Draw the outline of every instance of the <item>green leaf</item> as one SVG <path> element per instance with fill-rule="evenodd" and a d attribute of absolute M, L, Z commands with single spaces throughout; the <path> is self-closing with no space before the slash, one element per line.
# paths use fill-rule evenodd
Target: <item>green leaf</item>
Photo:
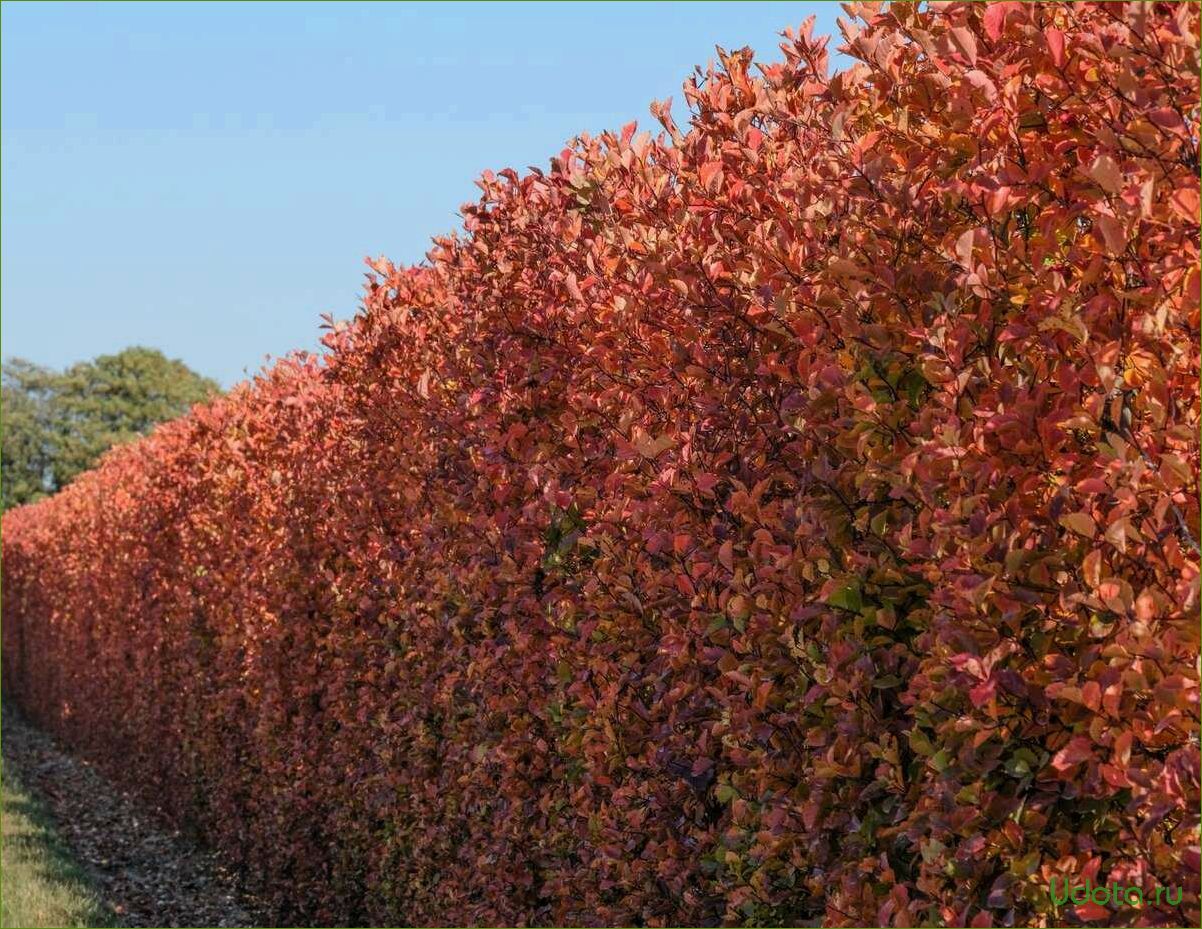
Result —
<path fill-rule="evenodd" d="M 918 370 L 910 369 L 899 381 L 900 392 L 904 394 L 912 407 L 917 408 L 920 399 L 929 384 Z"/>
<path fill-rule="evenodd" d="M 849 584 L 842 587 L 829 596 L 826 602 L 830 605 L 858 613 L 863 605 L 858 585 Z"/>
<path fill-rule="evenodd" d="M 909 734 L 909 743 L 911 748 L 918 754 L 929 757 L 933 755 L 935 751 L 926 735 L 919 729 L 912 729 Z"/>
<path fill-rule="evenodd" d="M 1024 777 L 1032 773 L 1033 768 L 1036 763 L 1036 757 L 1030 749 L 1020 748 L 1011 755 L 1002 768 L 1013 777 Z"/>

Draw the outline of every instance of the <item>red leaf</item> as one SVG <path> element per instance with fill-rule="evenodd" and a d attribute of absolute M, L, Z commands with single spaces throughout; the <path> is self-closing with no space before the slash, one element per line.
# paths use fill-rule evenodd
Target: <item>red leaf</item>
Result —
<path fill-rule="evenodd" d="M 1088 170 L 1089 175 L 1108 193 L 1116 194 L 1122 191 L 1123 179 L 1119 166 L 1109 154 L 1103 154 L 1095 158 Z"/>
<path fill-rule="evenodd" d="M 1192 222 L 1199 222 L 1199 193 L 1197 187 L 1183 187 L 1174 191 L 1170 197 L 1170 203 L 1176 213 L 1183 218 Z"/>
<path fill-rule="evenodd" d="M 994 2 L 988 4 L 983 18 L 986 35 L 995 42 L 1001 38 L 1004 30 L 1004 24 L 1007 14 L 1013 10 L 1021 9 L 1022 4 L 1018 2 Z"/>
<path fill-rule="evenodd" d="M 1087 921 L 1101 920 L 1112 916 L 1112 911 L 1106 907 L 1091 901 L 1075 906 L 1074 909 L 1078 917 Z"/>
<path fill-rule="evenodd" d="M 971 30 L 965 27 L 953 27 L 949 32 L 949 36 L 956 49 L 961 53 L 971 66 L 975 67 L 977 63 L 977 49 L 976 40 Z"/>
<path fill-rule="evenodd" d="M 994 679 L 991 677 L 970 689 L 970 699 L 975 707 L 979 707 L 994 699 L 997 685 Z"/>
<path fill-rule="evenodd" d="M 1183 120 L 1180 113 L 1176 110 L 1170 107 L 1162 107 L 1149 111 L 1148 116 L 1153 123 L 1164 128 L 1171 129 L 1175 129 L 1183 125 Z"/>
<path fill-rule="evenodd" d="M 701 165 L 698 172 L 702 184 L 709 193 L 716 193 L 721 186 L 723 175 L 721 161 L 710 161 Z"/>
<path fill-rule="evenodd" d="M 720 546 L 718 557 L 721 564 L 728 570 L 733 570 L 733 545 L 731 541 L 727 540 Z"/>
<path fill-rule="evenodd" d="M 1058 68 L 1063 66 L 1065 62 L 1065 37 L 1062 31 L 1055 27 L 1047 27 L 1044 32 L 1053 63 Z"/>
<path fill-rule="evenodd" d="M 1109 254 L 1118 256 L 1123 253 L 1126 247 L 1126 235 L 1121 223 L 1114 217 L 1107 214 L 1099 214 L 1095 220 Z"/>
<path fill-rule="evenodd" d="M 1085 736 L 1074 736 L 1065 747 L 1055 754 L 1051 763 L 1053 768 L 1062 772 L 1093 757 L 1093 743 Z"/>

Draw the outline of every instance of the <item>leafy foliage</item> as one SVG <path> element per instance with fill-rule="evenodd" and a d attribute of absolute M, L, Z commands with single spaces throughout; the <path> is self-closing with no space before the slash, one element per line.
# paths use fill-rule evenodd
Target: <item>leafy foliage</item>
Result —
<path fill-rule="evenodd" d="M 281 918 L 308 911 L 321 920 L 470 924 L 1055 925 L 1046 886 L 1051 875 L 1186 887 L 1185 901 L 1132 911 L 1077 908 L 1076 919 L 1198 922 L 1198 8 L 1190 4 L 898 4 L 856 6 L 844 34 L 858 67 L 828 78 L 825 41 L 786 32 L 785 59 L 754 76 L 748 51 L 728 53 L 685 87 L 695 115 L 687 135 L 656 105 L 665 133 L 582 135 L 542 172 L 485 174 L 463 235 L 438 239 L 425 267 L 373 262 L 362 314 L 328 333 L 326 360 L 301 355 L 107 459 L 54 499 L 4 517 L 5 682 L 45 725 L 155 792 L 276 889 Z"/>
<path fill-rule="evenodd" d="M 11 359 L 3 365 L 0 392 L 0 431 L 0 489 L 4 509 L 39 499 L 46 495 L 52 473 L 51 420 L 48 399 L 53 372 L 21 359 Z"/>
<path fill-rule="evenodd" d="M 179 360 L 169 359 L 155 349 L 132 347 L 113 355 L 103 355 L 58 373 L 16 358 L 4 363 L 3 412 L 4 421 L 3 472 L 4 508 L 36 500 L 65 486 L 78 474 L 94 465 L 107 449 L 147 434 L 156 424 L 186 413 L 193 404 L 212 398 L 219 391 L 216 383 L 193 372 Z"/>

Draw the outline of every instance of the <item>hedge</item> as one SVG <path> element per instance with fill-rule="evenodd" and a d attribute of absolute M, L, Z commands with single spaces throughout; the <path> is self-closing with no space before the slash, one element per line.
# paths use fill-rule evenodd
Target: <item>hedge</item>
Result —
<path fill-rule="evenodd" d="M 372 261 L 361 313 L 327 332 L 323 356 L 293 355 L 222 398 L 111 454 L 55 497 L 3 516 L 3 686 L 36 720 L 227 853 L 269 895 L 281 921 L 421 925 L 1050 925 L 1066 919 L 1197 926 L 1199 870 L 1199 8 L 1193 4 L 923 4 L 859 4 L 843 31 L 857 66 L 830 76 L 825 40 L 786 30 L 783 61 L 754 68 L 750 50 L 727 52 L 685 85 L 692 125 L 679 129 L 666 102 L 651 107 L 663 129 L 579 136 L 541 171 L 485 173 L 460 233 L 436 239 L 424 265 Z M 1149 898 L 1142 910 L 1086 905 L 1053 911 L 1052 878 L 1141 886 Z M 1151 900 L 1156 885 L 1185 887 L 1180 904 Z"/>

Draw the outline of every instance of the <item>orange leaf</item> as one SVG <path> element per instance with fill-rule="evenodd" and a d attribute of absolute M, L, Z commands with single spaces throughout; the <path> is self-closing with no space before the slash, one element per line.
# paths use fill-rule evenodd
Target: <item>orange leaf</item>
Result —
<path fill-rule="evenodd" d="M 1095 521 L 1088 513 L 1082 511 L 1060 516 L 1059 522 L 1061 525 L 1082 536 L 1089 538 L 1096 536 L 1097 528 Z"/>

